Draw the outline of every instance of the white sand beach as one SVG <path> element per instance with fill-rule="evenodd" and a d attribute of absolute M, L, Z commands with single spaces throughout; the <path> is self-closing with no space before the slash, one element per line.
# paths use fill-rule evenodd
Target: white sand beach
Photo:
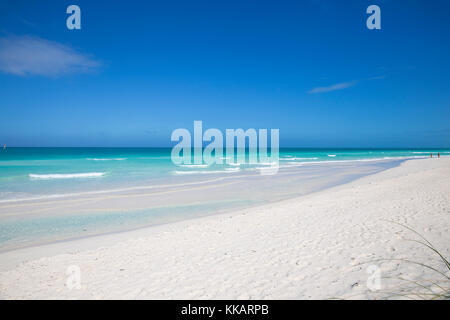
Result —
<path fill-rule="evenodd" d="M 0 299 L 280 299 L 383 298 L 392 293 L 416 291 L 407 280 L 436 282 L 428 290 L 439 292 L 438 284 L 448 289 L 450 285 L 443 275 L 426 267 L 400 260 L 405 259 L 425 263 L 450 276 L 444 264 L 432 250 L 410 239 L 421 240 L 417 235 L 396 223 L 407 225 L 426 237 L 444 256 L 450 257 L 450 157 L 406 161 L 397 167 L 364 177 L 346 184 L 292 199 L 243 210 L 166 224 L 139 230 L 5 252 L 0 254 Z M 69 288 L 67 269 L 71 266 L 80 267 L 80 288 Z M 380 271 L 380 287 L 367 286 L 374 269 Z M 418 296 L 398 296 L 403 299 Z"/>

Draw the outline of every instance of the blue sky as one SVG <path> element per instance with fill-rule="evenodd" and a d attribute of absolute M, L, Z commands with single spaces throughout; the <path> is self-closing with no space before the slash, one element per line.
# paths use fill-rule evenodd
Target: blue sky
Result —
<path fill-rule="evenodd" d="M 192 128 L 194 120 L 202 120 L 205 128 L 280 128 L 280 145 L 303 147 L 450 147 L 450 3 L 444 0 L 428 1 L 328 1 L 324 0 L 282 1 L 16 1 L 0 2 L 0 142 L 13 146 L 171 146 L 170 135 L 175 128 Z M 81 7 L 81 30 L 68 30 L 66 26 L 66 7 L 75 3 Z M 381 7 L 381 30 L 367 30 L 366 7 L 375 3 Z"/>

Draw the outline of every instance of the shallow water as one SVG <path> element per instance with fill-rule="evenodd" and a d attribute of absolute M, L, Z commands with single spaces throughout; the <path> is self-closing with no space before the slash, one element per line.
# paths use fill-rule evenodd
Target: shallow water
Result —
<path fill-rule="evenodd" d="M 117 232 L 253 206 L 295 197 L 336 185 L 395 166 L 405 159 L 426 156 L 435 150 L 281 149 L 280 154 L 280 169 L 276 175 L 261 175 L 259 169 L 265 165 L 191 165 L 175 166 L 170 159 L 170 149 L 147 149 L 59 148 L 12 148 L 0 154 L 0 251 L 57 241 L 112 232 Z M 449 150 L 438 150 L 442 155 L 450 154 Z"/>

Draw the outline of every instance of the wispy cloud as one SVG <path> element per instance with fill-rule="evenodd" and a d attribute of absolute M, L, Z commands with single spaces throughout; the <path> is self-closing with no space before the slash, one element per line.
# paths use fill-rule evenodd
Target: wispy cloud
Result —
<path fill-rule="evenodd" d="M 386 75 L 382 75 L 378 76 L 374 76 L 367 79 L 368 80 L 376 80 L 385 79 L 386 77 Z"/>
<path fill-rule="evenodd" d="M 0 38 L 0 71 L 11 74 L 22 76 L 30 75 L 53 76 L 59 76 L 64 74 L 92 72 L 102 65 L 101 63 L 84 54 L 81 53 L 66 45 L 33 36 L 17 36 L 13 35 Z"/>
<path fill-rule="evenodd" d="M 384 79 L 388 76 L 384 75 L 379 75 L 377 76 L 373 76 L 368 78 L 355 80 L 346 82 L 343 82 L 335 84 L 329 86 L 319 87 L 314 88 L 311 90 L 307 92 L 311 94 L 330 92 L 333 91 L 340 90 L 354 86 L 361 82 L 376 80 Z"/>
<path fill-rule="evenodd" d="M 321 93 L 333 91 L 340 90 L 351 87 L 357 84 L 358 81 L 352 81 L 350 82 L 344 82 L 331 85 L 329 86 L 312 88 L 314 89 L 311 90 L 307 92 L 313 94 L 316 93 Z"/>
<path fill-rule="evenodd" d="M 33 22 L 29 20 L 19 16 L 17 17 L 18 21 L 19 21 L 23 24 L 28 27 L 34 28 L 38 27 L 36 26 L 38 25 Z"/>

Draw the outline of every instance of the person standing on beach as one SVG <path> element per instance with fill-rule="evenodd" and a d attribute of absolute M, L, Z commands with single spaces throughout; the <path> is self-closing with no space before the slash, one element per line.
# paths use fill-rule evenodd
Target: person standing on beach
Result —
<path fill-rule="evenodd" d="M 440 153 L 438 153 L 438 158 L 440 158 Z"/>
<path fill-rule="evenodd" d="M 430 152 L 430 158 L 434 157 L 433 156 L 432 152 L 431 154 Z"/>

